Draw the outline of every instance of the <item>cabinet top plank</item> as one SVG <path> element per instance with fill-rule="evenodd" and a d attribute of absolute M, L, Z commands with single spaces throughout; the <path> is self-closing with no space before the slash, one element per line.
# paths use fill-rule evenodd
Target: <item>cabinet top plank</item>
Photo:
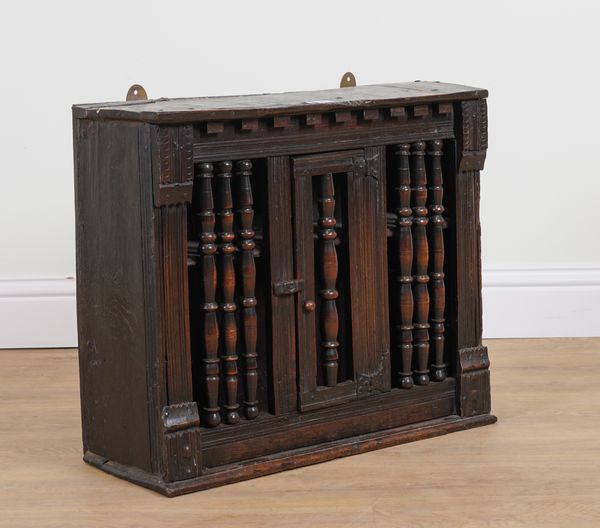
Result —
<path fill-rule="evenodd" d="M 75 118 L 99 120 L 125 120 L 155 123 L 187 123 L 197 121 L 210 121 L 232 119 L 247 119 L 271 116 L 334 111 L 344 109 L 378 107 L 393 105 L 397 106 L 435 102 L 445 102 L 483 98 L 488 96 L 487 90 L 468 86 L 436 82 L 414 81 L 415 82 L 368 85 L 334 89 L 266 94 L 187 98 L 163 98 L 144 101 L 114 102 L 73 105 L 73 114 Z"/>

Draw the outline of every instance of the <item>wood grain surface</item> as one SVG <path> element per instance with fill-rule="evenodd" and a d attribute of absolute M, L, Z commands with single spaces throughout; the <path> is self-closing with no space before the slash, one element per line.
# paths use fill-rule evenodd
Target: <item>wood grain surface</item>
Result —
<path fill-rule="evenodd" d="M 349 88 L 301 92 L 270 93 L 262 94 L 168 99 L 164 98 L 143 101 L 113 102 L 73 105 L 73 116 L 86 119 L 117 119 L 138 120 L 158 123 L 179 122 L 191 122 L 199 120 L 212 120 L 236 118 L 257 118 L 266 115 L 289 114 L 315 112 L 334 106 L 343 110 L 362 107 L 381 106 L 400 100 L 402 104 L 435 102 L 441 100 L 445 102 L 457 100 L 477 99 L 488 95 L 487 90 L 455 84 L 421 81 L 414 82 L 365 85 Z M 246 123 L 245 130 L 254 128 Z"/>
<path fill-rule="evenodd" d="M 81 462 L 79 398 L 76 350 L 0 350 L 0 527 L 108 528 L 113 527 L 288 527 L 478 527 L 600 527 L 600 371 L 600 339 L 488 340 L 492 367 L 493 412 L 500 418 L 497 424 L 329 462 L 172 499 L 115 478 Z"/>

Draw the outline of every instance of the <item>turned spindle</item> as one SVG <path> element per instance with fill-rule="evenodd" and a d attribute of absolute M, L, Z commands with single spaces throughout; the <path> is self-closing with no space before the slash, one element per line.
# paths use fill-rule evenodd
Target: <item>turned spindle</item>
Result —
<path fill-rule="evenodd" d="M 338 340 L 339 323 L 336 302 L 338 295 L 336 287 L 338 272 L 338 264 L 337 251 L 335 245 L 337 234 L 335 229 L 336 221 L 334 214 L 335 208 L 335 200 L 333 175 L 330 173 L 320 176 L 318 206 L 319 204 L 319 218 L 318 223 L 319 227 L 321 284 L 322 288 L 319 293 L 322 300 L 320 312 L 322 357 L 325 385 L 329 387 L 337 386 L 338 366 L 338 350 L 339 344 Z"/>
<path fill-rule="evenodd" d="M 238 423 L 240 418 L 238 411 L 239 407 L 237 400 L 238 378 L 238 358 L 236 352 L 237 339 L 236 306 L 234 297 L 235 293 L 235 272 L 233 259 L 235 251 L 233 225 L 234 218 L 231 187 L 232 165 L 231 161 L 223 161 L 218 164 L 218 211 L 217 215 L 219 222 L 218 236 L 220 260 L 220 272 L 221 298 L 220 309 L 222 313 L 221 327 L 222 331 L 222 340 L 221 357 L 223 369 L 225 392 L 225 402 L 223 406 L 226 412 L 225 417 L 226 423 L 232 424 Z"/>
<path fill-rule="evenodd" d="M 205 393 L 202 409 L 206 425 L 210 427 L 216 427 L 221 421 L 219 410 L 218 399 L 220 375 L 220 360 L 218 355 L 219 331 L 217 316 L 218 305 L 215 298 L 217 283 L 217 273 L 215 259 L 216 248 L 215 219 L 212 188 L 213 170 L 213 165 L 209 163 L 202 163 L 197 166 L 195 190 L 198 198 L 193 203 L 197 203 L 196 218 L 199 237 L 200 254 L 198 261 L 198 267 L 201 279 L 201 301 L 200 306 L 202 313 L 202 336 L 203 352 L 201 360 L 203 367 Z"/>
<path fill-rule="evenodd" d="M 429 274 L 430 280 L 429 286 L 431 299 L 431 307 L 430 320 L 432 353 L 431 376 L 434 381 L 443 381 L 447 375 L 444 360 L 444 314 L 445 306 L 444 243 L 443 230 L 445 226 L 443 200 L 443 178 L 442 167 L 443 141 L 435 140 L 430 143 L 428 152 L 430 164 L 429 171 L 429 208 L 430 270 Z"/>
<path fill-rule="evenodd" d="M 399 316 L 396 326 L 397 345 L 401 369 L 398 373 L 398 382 L 401 387 L 407 389 L 413 386 L 412 370 L 413 350 L 413 319 L 412 268 L 413 256 L 412 223 L 413 219 L 410 199 L 411 195 L 410 180 L 410 144 L 402 144 L 397 146 L 395 154 L 397 159 L 396 164 L 396 178 L 394 187 L 396 204 L 396 230 L 395 237 L 397 253 L 398 272 L 395 278 L 397 285 L 397 304 Z"/>
<path fill-rule="evenodd" d="M 428 269 L 429 253 L 427 235 L 428 213 L 427 204 L 427 177 L 425 165 L 425 153 L 426 145 L 423 141 L 412 144 L 411 161 L 411 180 L 413 223 L 412 227 L 414 250 L 413 273 L 414 319 L 413 348 L 416 360 L 415 381 L 418 385 L 425 385 L 429 383 L 429 371 L 428 367 L 429 351 L 429 301 L 428 284 L 429 280 Z"/>
<path fill-rule="evenodd" d="M 256 268 L 254 258 L 254 252 L 255 246 L 253 224 L 254 215 L 252 190 L 250 177 L 252 173 L 252 164 L 250 160 L 243 160 L 236 163 L 236 174 L 238 178 L 238 207 L 237 211 L 240 225 L 239 236 L 241 259 L 242 294 L 242 316 L 244 347 L 242 354 L 243 360 L 243 372 L 245 391 L 245 397 L 244 404 L 246 417 L 250 419 L 257 417 L 259 413 L 257 395 L 258 377 L 257 350 L 257 318 L 255 290 L 256 282 Z"/>

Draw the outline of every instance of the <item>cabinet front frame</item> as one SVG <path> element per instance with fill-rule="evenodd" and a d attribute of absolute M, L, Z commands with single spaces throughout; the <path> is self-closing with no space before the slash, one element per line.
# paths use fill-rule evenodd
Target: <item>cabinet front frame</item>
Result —
<path fill-rule="evenodd" d="M 347 404 L 328 409 L 332 401 L 301 407 L 297 392 L 290 391 L 290 386 L 298 387 L 298 327 L 289 323 L 289 315 L 298 313 L 303 297 L 299 295 L 279 295 L 274 292 L 275 283 L 297 280 L 292 249 L 281 251 L 293 239 L 294 215 L 293 155 L 300 156 L 333 152 L 347 152 L 358 146 L 372 167 L 371 176 L 353 180 L 355 185 L 363 185 L 379 177 L 384 181 L 373 194 L 368 188 L 353 191 L 364 197 L 362 206 L 385 218 L 386 212 L 386 161 L 389 146 L 410 141 L 438 139 L 454 140 L 455 136 L 445 127 L 430 129 L 429 123 L 415 124 L 395 137 L 384 137 L 381 145 L 374 144 L 373 138 L 364 137 L 341 147 L 349 150 L 333 150 L 335 143 L 320 142 L 306 143 L 303 151 L 286 145 L 278 156 L 259 156 L 267 152 L 258 144 L 251 149 L 233 150 L 236 156 L 221 153 L 218 147 L 206 159 L 253 157 L 264 157 L 267 167 L 269 229 L 268 227 L 269 276 L 271 283 L 271 380 L 273 397 L 269 409 L 273 416 L 231 428 L 203 429 L 201 447 L 207 469 L 292 448 L 300 441 L 316 444 L 326 438 L 345 438 L 350 434 L 341 423 L 357 430 L 364 424 L 364 432 L 373 431 L 451 416 L 460 411 L 455 377 L 450 377 L 443 382 L 416 389 L 409 394 L 405 391 L 390 388 L 391 378 L 389 360 L 386 367 L 385 355 L 389 356 L 389 317 L 374 318 L 385 325 L 385 329 L 377 334 L 386 336 L 387 346 L 378 360 L 378 365 L 365 375 L 357 374 L 354 383 L 357 392 L 339 402 Z M 380 259 L 381 277 L 385 282 L 380 289 L 383 305 L 388 306 L 387 269 L 385 259 Z M 201 143 L 194 138 L 194 162 L 198 161 Z M 280 439 L 273 444 L 264 445 L 269 434 Z M 310 411 L 310 422 L 304 422 L 300 411 Z M 386 254 L 383 246 L 368 254 Z M 383 237 L 373 237 L 385 246 L 387 240 Z M 285 437 L 294 436 L 294 430 L 299 437 L 288 442 Z M 378 377 L 388 384 L 378 386 Z M 455 164 L 453 178 L 460 170 Z M 357 247 L 353 249 L 365 253 L 365 248 Z M 462 198 L 455 196 L 458 205 Z M 363 211 L 351 209 L 360 215 Z M 311 437 L 305 437 L 304 429 Z M 353 298 L 352 305 L 358 306 Z"/>

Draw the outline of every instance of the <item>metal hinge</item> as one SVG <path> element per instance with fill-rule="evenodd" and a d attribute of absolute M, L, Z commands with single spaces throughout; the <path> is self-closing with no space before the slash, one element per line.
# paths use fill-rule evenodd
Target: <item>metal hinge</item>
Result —
<path fill-rule="evenodd" d="M 273 284 L 273 290 L 274 294 L 278 296 L 289 295 L 302 291 L 304 288 L 304 279 L 295 279 L 293 280 L 284 280 Z"/>

